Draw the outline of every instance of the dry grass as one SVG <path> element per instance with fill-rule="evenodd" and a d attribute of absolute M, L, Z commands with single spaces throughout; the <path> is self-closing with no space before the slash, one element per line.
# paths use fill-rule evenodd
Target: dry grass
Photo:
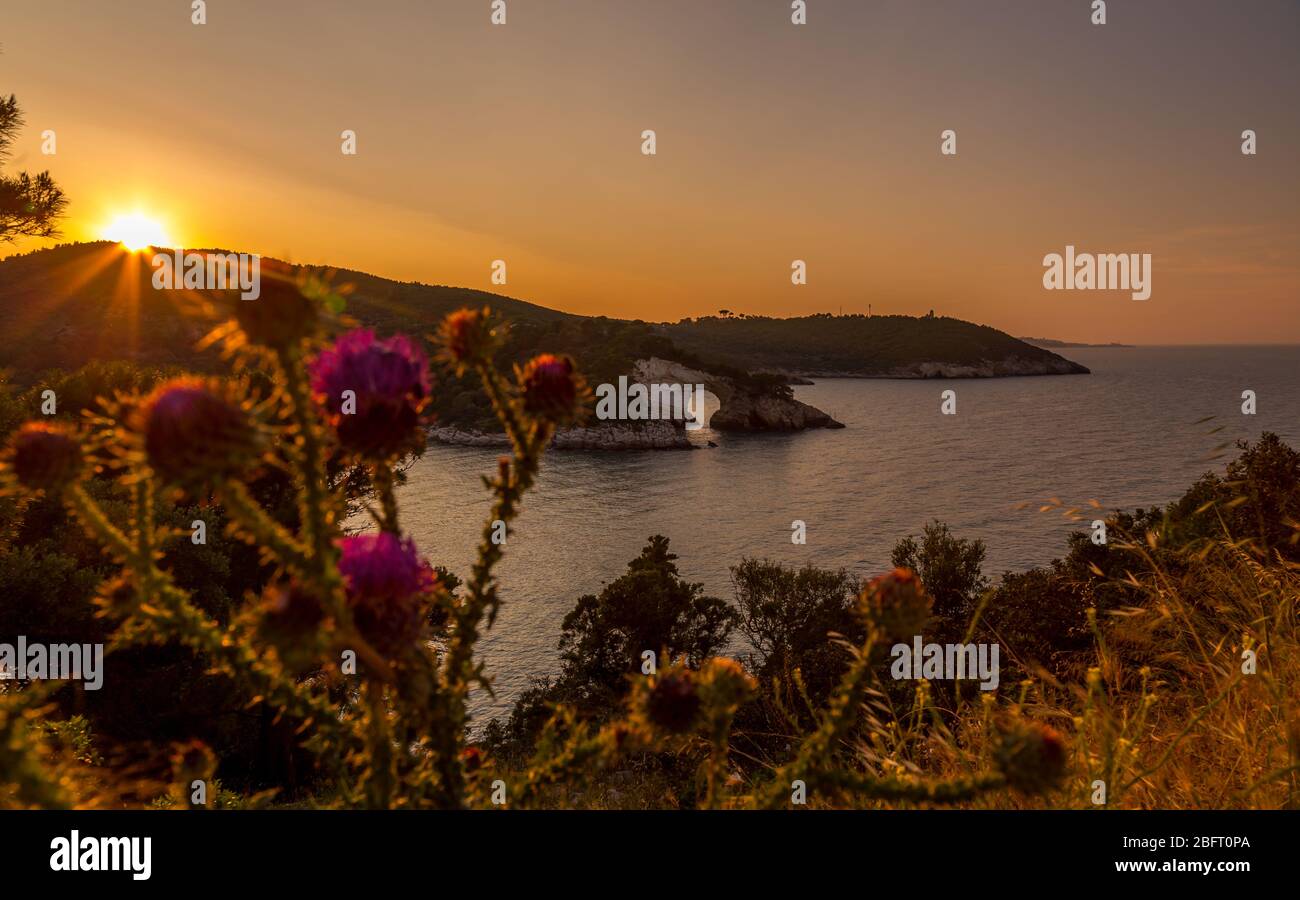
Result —
<path fill-rule="evenodd" d="M 1297 630 L 1300 571 L 1281 560 L 1264 566 L 1241 546 L 1226 540 L 1178 556 L 1177 573 L 1158 563 L 1156 554 L 1137 547 L 1147 566 L 1126 581 L 1143 600 L 1098 621 L 1093 616 L 1095 645 L 1084 674 L 1069 683 L 1045 673 L 1018 684 L 1003 684 L 998 696 L 977 695 L 954 708 L 939 709 L 926 682 L 919 683 L 911 716 L 885 712 L 883 692 L 872 694 L 859 710 L 860 729 L 839 745 L 845 768 L 871 777 L 921 781 L 974 778 L 989 770 L 999 723 L 1022 718 L 1049 724 L 1063 734 L 1070 750 L 1067 770 L 1058 790 L 1028 795 L 1005 787 L 948 805 L 972 808 L 1068 808 L 1203 809 L 1296 808 L 1300 805 L 1300 634 Z M 676 780 L 654 765 L 593 774 L 581 791 L 559 787 L 538 798 L 538 805 L 555 808 L 674 808 L 694 805 Z M 897 808 L 931 805 L 928 801 L 880 799 L 849 791 L 809 792 L 807 808 Z M 750 806 L 759 787 L 771 778 L 775 767 L 734 758 L 730 806 Z"/>

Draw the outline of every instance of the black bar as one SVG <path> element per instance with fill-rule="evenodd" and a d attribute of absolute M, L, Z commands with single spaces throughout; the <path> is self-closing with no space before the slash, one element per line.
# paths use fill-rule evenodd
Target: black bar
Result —
<path fill-rule="evenodd" d="M 1297 817 L 1284 811 L 972 811 L 968 810 L 723 812 L 476 811 L 472 812 L 257 811 L 177 812 L 134 810 L 74 812 L 6 812 L 0 815 L 5 837 L 0 857 L 7 886 L 33 881 L 135 888 L 241 886 L 337 889 L 342 886 L 429 885 L 432 890 L 494 889 L 513 885 L 538 890 L 604 884 L 611 895 L 676 887 L 733 889 L 744 884 L 773 888 L 777 879 L 792 879 L 812 893 L 838 883 L 870 887 L 986 881 L 1009 889 L 1049 877 L 1056 886 L 1127 882 L 1181 888 L 1194 882 L 1230 888 L 1252 878 L 1285 879 L 1294 873 Z M 149 879 L 136 880 L 126 864 L 121 871 L 52 871 L 52 842 L 78 837 L 150 837 Z M 1155 871 L 1119 871 L 1133 864 L 1154 867 Z M 1189 871 L 1189 864 L 1208 864 L 1211 871 Z"/>

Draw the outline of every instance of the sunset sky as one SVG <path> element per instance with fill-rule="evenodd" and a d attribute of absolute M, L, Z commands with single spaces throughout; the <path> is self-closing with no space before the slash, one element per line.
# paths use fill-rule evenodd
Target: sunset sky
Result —
<path fill-rule="evenodd" d="M 1106 26 L 1090 24 L 1090 0 L 810 0 L 807 26 L 791 25 L 789 0 L 508 0 L 508 25 L 489 25 L 490 0 L 259 2 L 208 0 L 207 25 L 191 25 L 190 0 L 132 0 L 116 3 L 4 0 L 0 20 L 0 92 L 16 94 L 28 120 L 5 171 L 49 169 L 70 197 L 66 239 L 100 239 L 114 217 L 137 212 L 159 220 L 176 245 L 235 249 L 408 280 L 483 288 L 573 312 L 666 321 L 728 309 L 777 317 L 830 311 L 952 315 L 1022 335 L 1142 343 L 1300 342 L 1300 3 L 1283 1 L 1111 0 Z M 1151 253 L 1153 297 L 1138 303 L 1126 292 L 1044 291 L 1042 258 L 1070 244 L 1082 251 Z M 790 284 L 791 260 L 808 261 L 808 285 Z M 940 132 L 956 130 L 958 156 L 940 155 Z M 1241 155 L 1242 130 L 1258 132 L 1259 155 Z M 508 285 L 490 284 L 490 263 L 507 260 Z M 641 155 L 642 130 L 657 131 L 658 155 Z M 340 153 L 342 130 L 357 131 L 358 155 Z M 57 132 L 57 154 L 41 154 L 43 130 Z"/>

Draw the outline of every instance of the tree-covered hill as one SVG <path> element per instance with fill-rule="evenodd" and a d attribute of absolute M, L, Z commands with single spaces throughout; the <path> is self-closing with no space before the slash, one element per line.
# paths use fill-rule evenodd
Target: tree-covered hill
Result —
<path fill-rule="evenodd" d="M 328 274 L 332 284 L 353 286 L 346 300 L 346 315 L 382 333 L 431 334 L 447 314 L 463 307 L 490 306 L 510 327 L 498 362 L 508 365 L 543 351 L 571 354 L 591 384 L 610 382 L 632 372 L 636 361 L 656 357 L 729 378 L 754 395 L 789 397 L 783 377 L 767 373 L 845 374 L 908 377 L 1072 373 L 1086 369 L 990 328 L 946 318 L 823 316 L 788 319 L 709 317 L 670 325 L 569 314 L 505 296 L 464 288 L 395 281 L 355 271 L 335 270 Z M 17 385 L 28 386 L 51 370 L 73 371 L 92 361 L 128 360 L 148 365 L 204 371 L 218 368 L 215 351 L 197 352 L 194 346 L 217 322 L 197 315 L 194 295 L 154 289 L 149 254 L 131 254 L 111 241 L 62 245 L 0 260 L 0 365 Z M 471 382 L 444 373 L 433 409 L 441 423 L 467 427 L 494 427 L 494 419 Z M 288 270 L 288 264 L 263 257 L 263 273 Z"/>
<path fill-rule="evenodd" d="M 112 241 L 62 245 L 0 260 L 0 366 L 11 368 L 19 379 L 51 368 L 72 369 L 92 360 L 131 359 L 142 362 L 205 367 L 192 346 L 213 324 L 197 318 L 181 293 L 155 290 L 151 282 L 153 272 L 146 254 L 129 254 Z M 355 285 L 345 312 L 384 333 L 400 329 L 416 335 L 433 330 L 445 315 L 461 307 L 489 305 L 513 323 L 526 327 L 545 328 L 559 322 L 580 321 L 579 317 L 507 297 L 472 289 L 399 282 L 353 271 L 334 270 L 333 283 Z M 284 268 L 284 264 L 264 258 L 263 268 Z"/>
<path fill-rule="evenodd" d="M 26 387 L 54 371 L 75 371 L 89 362 L 126 360 L 150 365 L 212 372 L 221 368 L 215 350 L 199 352 L 194 347 L 219 322 L 200 313 L 197 294 L 154 289 L 148 254 L 130 254 L 111 241 L 62 245 L 0 260 L 0 364 L 14 384 Z M 781 379 L 749 374 L 677 347 L 657 326 L 637 321 L 574 315 L 484 291 L 390 280 L 347 269 L 327 272 L 331 285 L 353 287 L 346 299 L 346 315 L 384 334 L 400 331 L 416 336 L 432 334 L 447 314 L 461 308 L 489 306 L 509 327 L 498 361 L 508 367 L 543 351 L 573 355 L 589 383 L 598 384 L 632 372 L 636 360 L 659 357 L 725 376 L 758 393 L 782 392 Z M 440 423 L 472 428 L 496 428 L 495 416 L 483 401 L 474 378 L 459 379 L 443 371 L 432 409 Z M 262 258 L 263 274 L 289 269 L 286 263 Z"/>
<path fill-rule="evenodd" d="M 781 371 L 805 375 L 842 375 L 888 377 L 973 377 L 1010 375 L 1087 373 L 1087 369 L 1043 348 L 1036 347 L 993 328 L 946 317 L 873 316 L 821 314 L 798 318 L 715 316 L 686 320 L 664 329 L 679 347 L 700 353 L 705 347 L 714 358 L 740 368 Z"/>

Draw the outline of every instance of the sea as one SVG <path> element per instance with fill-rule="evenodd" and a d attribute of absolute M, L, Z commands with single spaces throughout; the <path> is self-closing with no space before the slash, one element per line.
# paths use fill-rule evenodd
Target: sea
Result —
<path fill-rule="evenodd" d="M 735 598 L 729 570 L 747 556 L 840 569 L 868 577 L 887 570 L 895 542 L 938 519 L 960 537 L 981 539 L 987 546 L 986 576 L 1047 564 L 1064 553 L 1067 535 L 1104 510 L 1150 507 L 1176 500 L 1202 472 L 1220 470 L 1235 453 L 1235 443 L 1271 431 L 1300 448 L 1300 346 L 1152 346 L 1061 349 L 1062 354 L 1091 368 L 1091 375 L 939 380 L 824 379 L 795 389 L 796 397 L 831 414 L 847 427 L 787 434 L 694 433 L 700 450 L 552 453 L 546 457 L 538 486 L 528 495 L 500 566 L 501 615 L 479 646 L 496 695 L 478 692 L 472 707 L 476 727 L 505 712 L 533 680 L 556 673 L 562 620 L 580 598 L 619 576 L 653 534 L 667 535 L 681 575 L 717 597 Z M 433 444 L 411 467 L 399 492 L 404 527 L 432 562 L 467 577 L 491 499 L 479 476 L 492 473 L 499 450 Z M 943 414 L 944 391 L 955 391 L 955 414 Z M 1255 413 L 1243 413 L 1245 391 L 1253 392 Z M 797 523 L 803 523 L 805 543 L 793 543 Z"/>

